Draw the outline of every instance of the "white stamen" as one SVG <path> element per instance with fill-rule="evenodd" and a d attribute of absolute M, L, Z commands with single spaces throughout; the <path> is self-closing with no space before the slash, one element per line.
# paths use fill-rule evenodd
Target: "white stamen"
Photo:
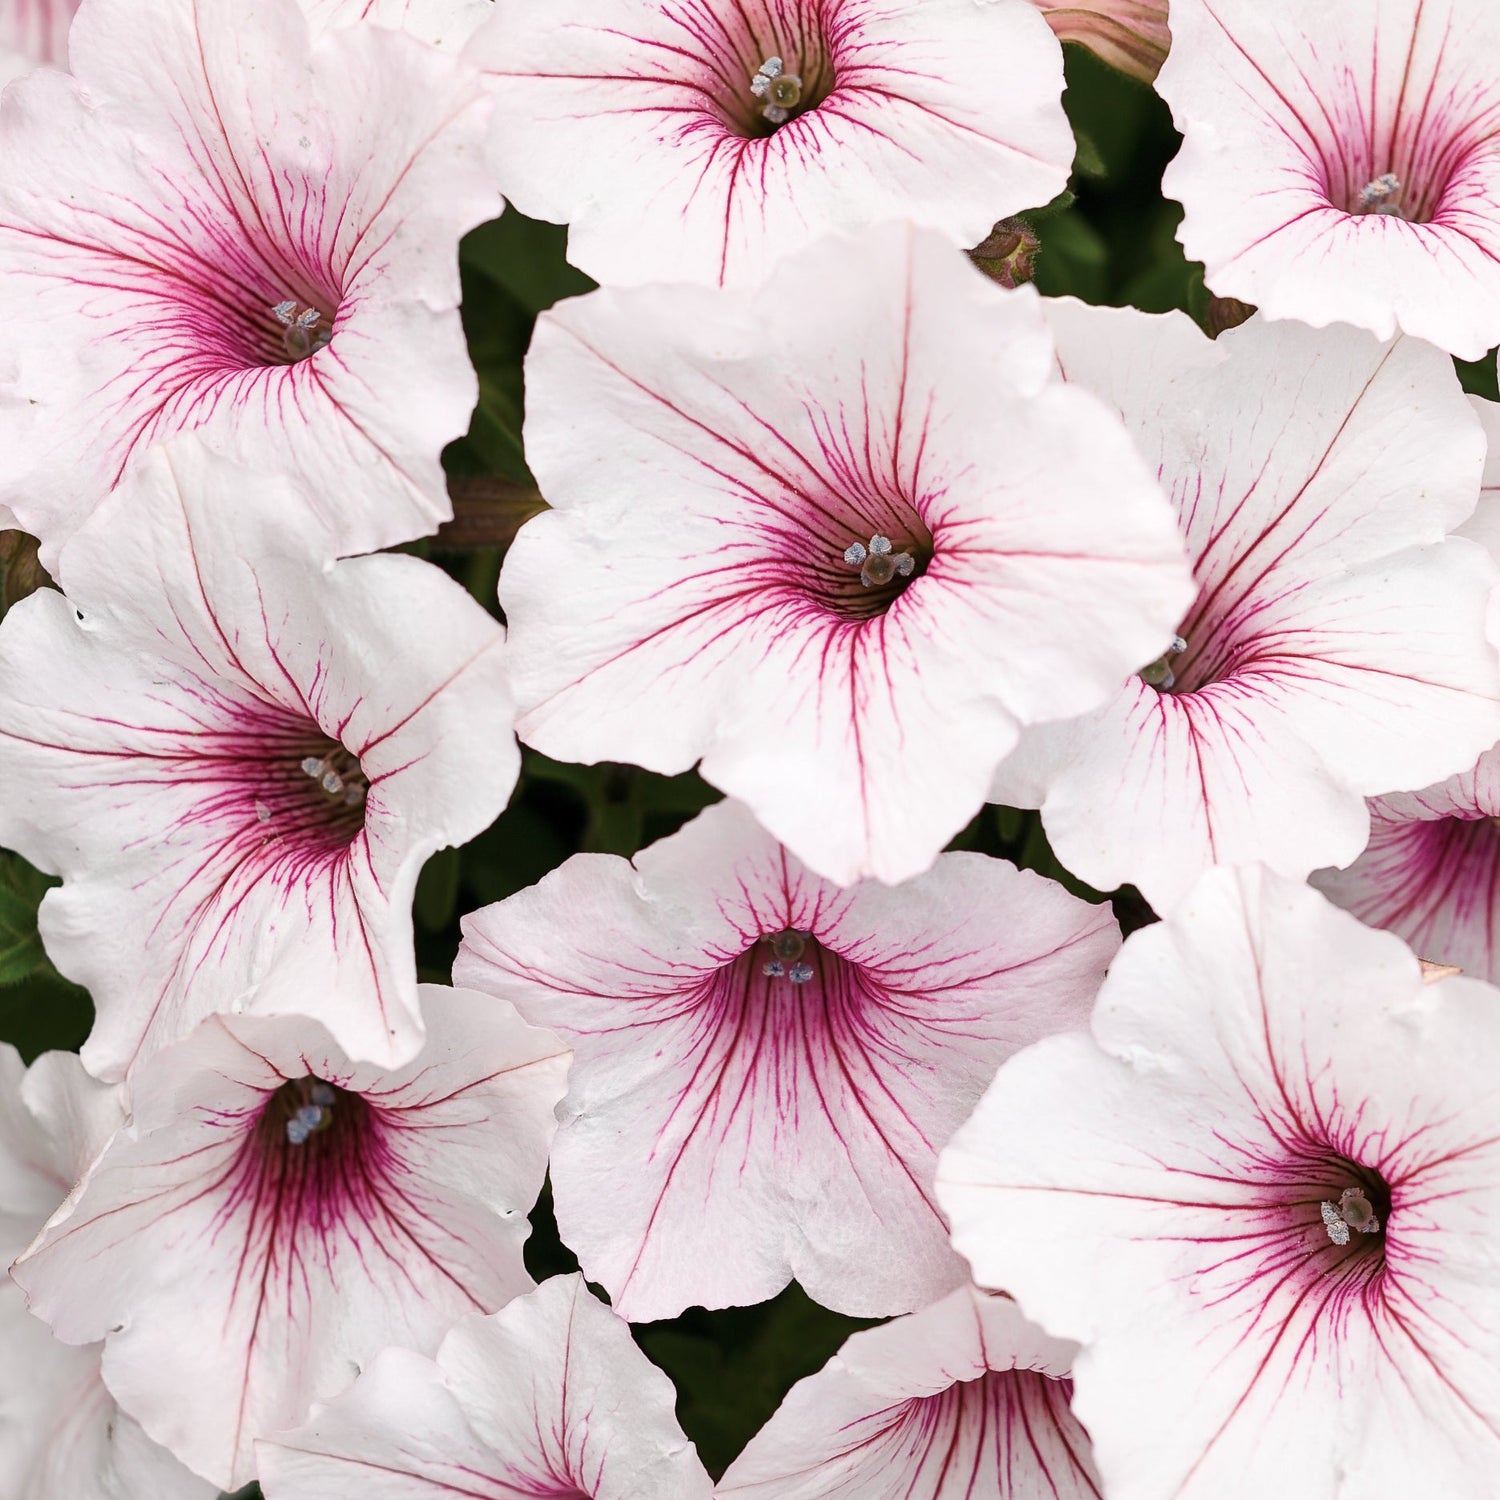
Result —
<path fill-rule="evenodd" d="M 1359 199 L 1362 209 L 1380 214 L 1397 215 L 1401 212 L 1397 201 L 1402 186 L 1395 174 L 1387 172 L 1379 176 L 1360 189 Z"/>
<path fill-rule="evenodd" d="M 272 814 L 270 807 L 259 799 L 254 802 L 254 810 L 257 821 L 261 823 L 266 823 L 270 821 Z"/>
<path fill-rule="evenodd" d="M 844 561 L 852 566 L 861 566 L 865 561 L 867 554 L 867 549 L 862 543 L 856 542 L 849 546 L 843 554 Z"/>
<path fill-rule="evenodd" d="M 358 783 L 354 782 L 346 785 L 343 795 L 343 801 L 346 806 L 353 807 L 360 805 L 366 798 L 366 789 Z"/>
<path fill-rule="evenodd" d="M 1174 636 L 1164 655 L 1140 671 L 1139 676 L 1142 681 L 1160 691 L 1169 691 L 1175 684 L 1175 674 L 1169 663 L 1168 657 L 1182 654 L 1188 647 L 1184 637 Z"/>
<path fill-rule="evenodd" d="M 770 123 L 777 125 L 785 123 L 790 117 L 788 109 L 775 105 L 766 105 L 761 112 L 763 117 Z"/>
<path fill-rule="evenodd" d="M 322 777 L 320 783 L 322 790 L 330 795 L 340 795 L 344 790 L 344 782 L 341 776 L 334 769 L 329 769 Z"/>
<path fill-rule="evenodd" d="M 282 338 L 284 349 L 292 361 L 299 361 L 324 347 L 332 340 L 331 328 L 319 326 L 324 316 L 316 306 L 300 310 L 295 300 L 287 299 L 273 306 L 271 311 L 284 330 Z"/>
<path fill-rule="evenodd" d="M 272 309 L 273 315 L 285 326 L 289 326 L 293 323 L 296 310 L 296 302 L 289 299 L 275 305 Z"/>
<path fill-rule="evenodd" d="M 814 971 L 812 965 L 802 962 L 794 965 L 786 976 L 791 982 L 799 984 L 804 983 L 812 978 Z"/>
<path fill-rule="evenodd" d="M 870 539 L 869 550 L 873 555 L 882 556 L 890 554 L 892 550 L 892 544 L 887 537 L 877 534 Z"/>
<path fill-rule="evenodd" d="M 294 1117 L 286 1124 L 286 1135 L 289 1142 L 295 1145 L 305 1144 L 311 1133 L 310 1128 L 301 1121 L 300 1117 Z"/>
<path fill-rule="evenodd" d="M 915 559 L 908 551 L 894 552 L 892 540 L 881 534 L 871 536 L 867 549 L 862 543 L 854 543 L 844 551 L 843 558 L 848 565 L 861 567 L 860 580 L 867 587 L 881 587 L 890 583 L 895 576 L 910 577 L 915 571 Z"/>
<path fill-rule="evenodd" d="M 327 769 L 325 762 L 321 758 L 310 756 L 300 762 L 302 771 L 312 779 L 321 779 Z"/>
<path fill-rule="evenodd" d="M 778 960 L 771 960 L 764 965 L 762 971 L 765 976 L 775 978 L 785 977 L 785 969 L 783 963 Z"/>
<path fill-rule="evenodd" d="M 1330 1240 L 1337 1246 L 1343 1246 L 1349 1244 L 1350 1228 L 1344 1221 L 1336 1205 L 1325 1200 L 1320 1206 L 1322 1220 Z"/>
<path fill-rule="evenodd" d="M 313 1084 L 310 1094 L 312 1102 L 315 1106 L 328 1107 L 334 1103 L 335 1096 L 332 1087 L 324 1082 L 318 1081 Z"/>

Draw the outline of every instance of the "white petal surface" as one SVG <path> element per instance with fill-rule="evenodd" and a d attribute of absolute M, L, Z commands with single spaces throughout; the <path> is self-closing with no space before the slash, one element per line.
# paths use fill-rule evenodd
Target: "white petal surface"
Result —
<path fill-rule="evenodd" d="M 1011 1288 L 1031 1318 L 1087 1347 L 1075 1364 L 1075 1410 L 1089 1431 L 1110 1500 L 1289 1494 L 1309 1500 L 1483 1491 L 1500 1451 L 1500 1248 L 1500 1121 L 1490 1061 L 1500 1043 L 1500 994 L 1465 978 L 1425 984 L 1415 957 L 1393 937 L 1365 929 L 1312 892 L 1255 869 L 1210 872 L 1168 921 L 1133 935 L 1113 965 L 1096 1010 L 1092 1037 L 1050 1038 L 1008 1064 L 940 1162 L 938 1194 L 980 1282 Z M 1382 1221 L 1374 1233 L 1350 1232 L 1342 1249 L 1324 1226 L 1319 1205 L 1362 1190 Z"/>
<path fill-rule="evenodd" d="M 695 1302 L 712 1308 L 766 1300 L 795 1278 L 818 1302 L 859 1316 L 906 1311 L 945 1293 L 964 1279 L 929 1191 L 934 1158 L 1006 1056 L 1040 1036 L 1081 1025 L 1119 938 L 1113 918 L 1041 878 L 979 855 L 944 854 L 930 873 L 894 890 L 869 882 L 845 891 L 813 876 L 733 804 L 718 806 L 629 862 L 613 856 L 579 855 L 534 887 L 465 919 L 456 980 L 511 1000 L 526 1018 L 559 1031 L 577 1051 L 550 1169 L 560 1234 L 632 1322 L 674 1316 Z M 792 929 L 806 940 L 781 977 L 766 973 L 774 936 Z"/>
<path fill-rule="evenodd" d="M 526 741 L 558 759 L 623 759 L 669 774 L 695 764 L 815 870 L 843 884 L 868 875 L 893 883 L 919 873 L 975 812 L 1020 725 L 1085 712 L 1164 646 L 1192 594 L 1168 509 L 1113 416 L 1052 377 L 1052 346 L 1032 295 L 1002 292 L 935 238 L 891 227 L 858 247 L 832 241 L 789 264 L 755 297 L 677 288 L 609 289 L 569 301 L 541 318 L 528 361 L 527 455 L 553 510 L 526 524 L 507 556 L 501 581 Z M 916 560 L 911 582 L 868 588 L 844 553 L 881 535 Z"/>
<path fill-rule="evenodd" d="M 590 1500 L 708 1500 L 711 1483 L 673 1415 L 673 1386 L 636 1348 L 627 1325 L 590 1294 L 580 1276 L 555 1277 L 490 1317 L 466 1319 L 450 1332 L 432 1360 L 404 1350 L 387 1350 L 347 1394 L 319 1411 L 308 1425 L 260 1447 L 261 1477 L 267 1500 L 436 1500 L 453 1495 L 498 1500 L 586 1497 Z"/>
<path fill-rule="evenodd" d="M 132 1083 L 135 1115 L 14 1271 L 34 1310 L 67 1342 L 105 1341 L 104 1379 L 124 1409 L 198 1473 L 231 1490 L 253 1477 L 252 1441 L 305 1419 L 313 1401 L 333 1396 L 388 1344 L 431 1351 L 458 1315 L 493 1310 L 531 1285 L 520 1259 L 528 1211 L 540 1188 L 568 1054 L 551 1034 L 524 1025 L 508 1007 L 485 997 L 426 986 L 429 1038 L 420 1058 L 395 1074 L 349 1062 L 317 1024 L 299 1018 L 210 1019 L 187 1040 L 143 1066 Z M 326 1128 L 297 1144 L 287 1128 L 315 1080 L 333 1092 Z"/>

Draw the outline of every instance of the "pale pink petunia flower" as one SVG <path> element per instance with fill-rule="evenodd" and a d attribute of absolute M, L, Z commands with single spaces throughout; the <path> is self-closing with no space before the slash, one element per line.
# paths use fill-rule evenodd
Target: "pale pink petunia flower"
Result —
<path fill-rule="evenodd" d="M 590 1294 L 580 1275 L 555 1277 L 488 1317 L 463 1319 L 430 1358 L 400 1348 L 385 1351 L 346 1394 L 316 1411 L 307 1425 L 257 1446 L 265 1500 L 410 1500 L 414 1496 L 478 1496 L 499 1500 L 708 1500 L 713 1486 L 675 1418 L 672 1383 L 635 1346 L 627 1324 Z"/>
<path fill-rule="evenodd" d="M 1163 191 L 1185 206 L 1179 237 L 1189 258 L 1204 261 L 1207 286 L 1217 294 L 1257 305 L 1267 317 L 1313 324 L 1350 323 L 1386 338 L 1402 330 L 1469 360 L 1500 342 L 1500 73 L 1500 10 L 1489 0 L 1368 0 L 1327 6 L 1302 0 L 1171 0 L 1172 51 L 1157 80 L 1185 142 L 1163 178 Z"/>
<path fill-rule="evenodd" d="M 1027 1322 L 1012 1299 L 964 1287 L 923 1310 L 853 1335 L 822 1371 L 793 1387 L 773 1417 L 728 1469 L 715 1493 L 719 1500 L 975 1500 L 981 1496 L 1018 1500 L 1101 1500 L 1087 1435 L 1070 1411 L 1069 1365 L 1078 1349 Z"/>
<path fill-rule="evenodd" d="M 1145 83 L 1155 79 L 1172 41 L 1168 28 L 1168 0 L 1030 0 L 1043 14 L 1059 40 L 1082 45 L 1108 64 Z"/>
<path fill-rule="evenodd" d="M 1365 928 L 1313 891 L 1253 866 L 1210 871 L 1169 919 L 1132 935 L 1112 965 L 1095 1010 L 1092 1034 L 1047 1039 L 1008 1063 L 940 1160 L 937 1194 L 980 1284 L 1006 1287 L 1042 1327 L 1085 1346 L 1074 1365 L 1074 1410 L 1087 1429 L 1109 1500 L 1206 1500 L 1227 1495 L 1381 1499 L 1490 1493 L 1500 1454 L 1500 1101 L 1493 1080 L 1500 1043 L 1500 991 L 1465 977 L 1426 982 L 1416 957 L 1394 936 Z"/>
<path fill-rule="evenodd" d="M 1060 47 L 1026 0 L 904 0 L 612 0 L 496 0 L 494 18 L 478 35 L 471 53 L 495 85 L 493 155 L 500 187 L 533 217 L 569 223 L 568 258 L 601 283 L 759 281 L 779 258 L 831 233 L 850 233 L 893 218 L 931 226 L 959 247 L 977 244 L 999 218 L 1049 202 L 1066 184 L 1075 144 L 1060 103 L 1063 75 Z M 792 349 L 806 324 L 800 311 L 779 320 Z"/>
<path fill-rule="evenodd" d="M 1132 881 L 1158 909 L 1171 905 L 1209 865 L 1258 861 L 1299 880 L 1320 866 L 1352 862 L 1369 837 L 1366 797 L 1424 785 L 1467 766 L 1500 737 L 1500 669 L 1485 620 L 1497 570 L 1483 547 L 1455 533 L 1474 515 L 1485 440 L 1445 355 L 1410 338 L 1384 345 L 1357 329 L 1321 331 L 1254 319 L 1210 342 L 1180 313 L 1162 317 L 1065 301 L 1048 305 L 1065 374 L 1116 405 L 1175 503 L 1198 583 L 1198 597 L 1181 618 L 1173 650 L 1125 683 L 1108 706 L 1069 724 L 1041 726 L 997 773 L 993 800 L 1040 807 L 1051 845 L 1068 869 L 1102 890 Z"/>
<path fill-rule="evenodd" d="M 42 542 L 44 564 L 153 441 L 182 430 L 204 429 L 214 446 L 260 469 L 293 471 L 305 486 L 298 517 L 327 556 L 371 550 L 430 532 L 451 513 L 439 459 L 444 444 L 465 433 L 478 391 L 459 320 L 458 238 L 501 208 L 482 155 L 489 103 L 473 68 L 391 25 L 310 25 L 299 0 L 160 0 L 145 16 L 137 0 L 90 0 L 71 33 L 72 77 L 42 69 L 13 85 L 0 107 L 0 317 L 6 330 L 0 427 L 0 498 Z"/>
<path fill-rule="evenodd" d="M 690 1305 L 746 1305 L 774 1296 L 794 1277 L 817 1302 L 857 1316 L 906 1312 L 949 1291 L 966 1279 L 930 1193 L 936 1153 L 964 1118 L 1004 1058 L 1039 1036 L 1082 1025 L 1120 936 L 1108 907 L 1091 907 L 1041 877 L 979 854 L 944 854 L 929 873 L 895 889 L 870 881 L 843 890 L 813 876 L 735 804 L 721 804 L 629 862 L 613 855 L 578 855 L 535 886 L 466 918 L 455 980 L 511 1001 L 527 1019 L 558 1031 L 577 1052 L 550 1167 L 559 1232 L 620 1313 L 634 1322 L 674 1316 Z"/>
<path fill-rule="evenodd" d="M 430 44 L 451 52 L 461 52 L 475 31 L 493 12 L 493 0 L 300 0 L 304 9 L 315 29 L 356 24 L 363 21 L 404 30 Z"/>
<path fill-rule="evenodd" d="M 74 1053 L 47 1053 L 26 1070 L 13 1048 L 0 1043 L 0 1492 L 9 1500 L 123 1500 L 213 1500 L 218 1488 L 190 1473 L 117 1407 L 100 1379 L 101 1345 L 74 1347 L 54 1338 L 43 1322 L 27 1313 L 22 1291 L 3 1274 L 66 1197 L 125 1118 L 119 1087 L 100 1084 L 86 1073 Z"/>
<path fill-rule="evenodd" d="M 410 912 L 415 880 L 429 854 L 477 835 L 502 809 L 519 772 L 503 656 L 503 631 L 463 589 L 429 564 L 403 555 L 356 558 L 321 569 L 269 519 L 289 503 L 287 481 L 252 475 L 182 439 L 152 453 L 64 552 L 61 568 L 70 596 L 43 589 L 9 611 L 0 630 L 0 840 L 64 881 L 41 905 L 41 933 L 57 966 L 92 992 L 99 1016 L 83 1057 L 98 1076 L 114 1078 L 212 1012 L 287 1009 L 320 1017 L 352 1055 L 396 1065 L 415 1055 L 422 1038 Z"/>
<path fill-rule="evenodd" d="M 386 1346 L 433 1350 L 458 1316 L 495 1310 L 532 1286 L 521 1261 L 529 1211 L 541 1186 L 569 1055 L 561 1043 L 490 997 L 425 986 L 428 1040 L 418 1059 L 396 1073 L 350 1062 L 319 1024 L 299 1017 L 208 1019 L 190 1038 L 145 1063 L 130 1082 L 133 1115 L 12 1272 L 36 1312 L 68 1343 L 104 1341 L 103 1378 L 121 1406 L 192 1469 L 229 1490 L 254 1478 L 252 1440 L 305 1420 L 313 1402 L 338 1394 Z"/>
<path fill-rule="evenodd" d="M 524 526 L 506 558 L 499 593 L 511 626 L 522 739 L 559 760 L 625 760 L 669 774 L 695 765 L 813 868 L 842 884 L 869 875 L 894 883 L 920 872 L 980 807 L 994 770 L 1025 724 L 1075 714 L 1104 701 L 1125 675 L 1162 652 L 1193 592 L 1170 509 L 1113 412 L 1056 378 L 1051 338 L 1034 293 L 996 288 L 937 236 L 890 225 L 856 243 L 833 239 L 789 262 L 756 294 L 693 288 L 609 288 L 564 303 L 540 319 L 527 364 L 527 455 L 552 510 Z"/>

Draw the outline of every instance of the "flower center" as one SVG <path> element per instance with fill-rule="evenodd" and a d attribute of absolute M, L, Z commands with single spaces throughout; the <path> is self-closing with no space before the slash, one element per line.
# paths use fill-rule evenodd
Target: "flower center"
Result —
<path fill-rule="evenodd" d="M 300 769 L 315 785 L 332 806 L 342 808 L 359 808 L 364 802 L 368 792 L 368 782 L 356 757 L 341 745 L 335 744 L 323 754 L 304 757 L 300 763 Z"/>
<path fill-rule="evenodd" d="M 895 551 L 889 538 L 876 534 L 871 537 L 868 546 L 857 541 L 845 550 L 843 557 L 846 564 L 859 569 L 860 582 L 866 589 L 886 587 L 898 578 L 905 579 L 911 577 L 915 569 L 915 558 L 908 550 Z"/>
<path fill-rule="evenodd" d="M 1358 213 L 1406 217 L 1400 202 L 1402 184 L 1394 173 L 1386 172 L 1364 185 L 1358 193 Z"/>
<path fill-rule="evenodd" d="M 1325 1200 L 1320 1205 L 1321 1218 L 1329 1238 L 1335 1245 L 1341 1246 L 1349 1244 L 1352 1229 L 1364 1234 L 1374 1234 L 1379 1232 L 1381 1224 L 1366 1193 L 1362 1188 L 1351 1186 L 1343 1190 L 1337 1203 Z"/>
<path fill-rule="evenodd" d="M 363 828 L 369 784 L 356 755 L 332 739 L 320 736 L 310 742 L 307 738 L 276 744 L 274 755 L 263 762 L 254 789 L 254 814 L 266 837 L 285 845 L 339 850 L 348 846 Z"/>
<path fill-rule="evenodd" d="M 750 92 L 754 96 L 765 101 L 760 111 L 763 118 L 775 127 L 785 123 L 802 102 L 803 82 L 799 75 L 785 71 L 782 59 L 776 55 L 765 59 L 750 80 Z"/>
<path fill-rule="evenodd" d="M 337 1094 L 334 1086 L 312 1076 L 307 1076 L 286 1085 L 278 1093 L 278 1097 L 285 1095 L 284 1104 L 293 1106 L 292 1113 L 285 1123 L 286 1140 L 293 1145 L 304 1145 L 311 1136 L 331 1128 L 334 1122 L 334 1110 Z"/>
<path fill-rule="evenodd" d="M 762 965 L 762 973 L 769 978 L 784 979 L 794 984 L 804 984 L 814 976 L 814 967 L 805 960 L 810 948 L 816 945 L 811 933 L 788 928 L 765 938 L 771 955 Z"/>
<path fill-rule="evenodd" d="M 1171 659 L 1184 653 L 1187 648 L 1187 641 L 1181 636 L 1175 636 L 1164 654 L 1139 672 L 1140 679 L 1149 686 L 1156 688 L 1160 692 L 1171 691 L 1177 679 L 1171 663 Z"/>
<path fill-rule="evenodd" d="M 331 342 L 333 334 L 331 319 L 315 306 L 300 308 L 295 300 L 287 299 L 272 307 L 271 311 L 281 328 L 281 339 L 288 361 L 295 363 L 308 357 Z"/>

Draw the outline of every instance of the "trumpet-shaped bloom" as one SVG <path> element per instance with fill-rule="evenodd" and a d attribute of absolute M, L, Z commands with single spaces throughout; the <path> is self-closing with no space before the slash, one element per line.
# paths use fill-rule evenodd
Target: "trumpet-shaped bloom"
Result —
<path fill-rule="evenodd" d="M 1303 1500 L 1486 1493 L 1500 1458 L 1500 1101 L 1493 1083 L 1500 1038 L 1500 991 L 1465 977 L 1425 983 L 1417 960 L 1396 937 L 1367 929 L 1312 891 L 1253 867 L 1209 872 L 1171 918 L 1131 936 L 1112 966 L 1094 1014 L 1093 1035 L 1049 1038 L 1008 1063 L 941 1159 L 937 1192 L 980 1284 L 1008 1287 L 1031 1319 L 1086 1348 L 1074 1364 L 1075 1402 L 1111 1500 L 1287 1495 Z"/>
<path fill-rule="evenodd" d="M 1181 314 L 1163 318 L 1061 302 L 1050 309 L 1066 374 L 1116 403 L 1175 502 L 1198 582 L 1198 597 L 1179 622 L 1174 649 L 1129 681 L 1106 707 L 1069 725 L 1043 726 L 996 778 L 994 800 L 1041 807 L 1049 839 L 1065 866 L 1103 890 L 1131 880 L 1159 908 L 1172 904 L 1210 864 L 1259 861 L 1293 878 L 1356 858 L 1370 832 L 1365 797 L 1423 786 L 1468 766 L 1500 736 L 1500 672 L 1485 620 L 1496 569 L 1479 543 L 1453 535 L 1475 512 L 1484 438 L 1444 355 L 1409 338 L 1385 346 L 1358 330 L 1317 331 L 1255 319 L 1209 343 Z"/>
<path fill-rule="evenodd" d="M 510 623 L 523 739 L 561 760 L 627 760 L 664 773 L 700 768 L 819 873 L 844 884 L 870 874 L 892 883 L 921 872 L 982 803 L 991 775 L 1026 723 L 1085 711 L 1164 648 L 1192 592 L 1171 512 L 1115 415 L 1055 378 L 1052 343 L 1033 293 L 998 289 L 937 237 L 891 226 L 858 242 L 829 241 L 789 263 L 755 295 L 689 288 L 606 289 L 562 304 L 540 320 L 528 363 L 527 456 L 553 509 L 524 526 L 506 559 L 500 593 Z"/>
<path fill-rule="evenodd" d="M 68 33 L 80 0 L 6 0 L 0 7 L 0 84 L 6 83 L 38 64 L 47 64 L 61 68 L 67 65 Z"/>
<path fill-rule="evenodd" d="M 602 283 L 761 281 L 777 258 L 825 236 L 900 218 L 931 226 L 962 247 L 978 243 L 999 218 L 1052 200 L 1066 183 L 1075 145 L 1060 103 L 1063 76 L 1059 46 L 1024 0 L 921 0 L 893 7 L 874 0 L 655 0 L 498 0 L 472 51 L 495 83 L 493 153 L 501 188 L 527 214 L 569 224 L 568 258 Z M 781 321 L 794 346 L 800 314 Z"/>
<path fill-rule="evenodd" d="M 535 1500 L 587 1496 L 591 1500 L 709 1500 L 712 1484 L 675 1418 L 673 1386 L 634 1345 L 627 1324 L 592 1296 L 577 1275 L 554 1278 L 487 1318 L 468 1318 L 450 1331 L 432 1359 L 400 1348 L 385 1351 L 347 1393 L 316 1412 L 308 1425 L 258 1446 L 265 1500 L 402 1500 L 483 1495 L 486 1500 Z"/>
<path fill-rule="evenodd" d="M 1088 1438 L 1070 1409 L 1068 1369 L 1077 1347 L 1052 1338 L 1027 1321 L 1011 1299 L 962 1288 L 932 1306 L 853 1336 L 821 1372 L 795 1385 L 770 1421 L 728 1469 L 715 1493 L 722 1500 L 968 1500 L 978 1496 L 1002 1496 L 1009 1500 L 1100 1500 Z"/>
<path fill-rule="evenodd" d="M 1185 206 L 1179 236 L 1188 255 L 1205 263 L 1207 285 L 1217 294 L 1258 305 L 1265 316 L 1313 324 L 1350 323 L 1388 339 L 1398 329 L 1472 360 L 1500 341 L 1500 77 L 1493 64 L 1500 47 L 1500 11 L 1487 0 L 1368 0 L 1358 4 L 1309 6 L 1304 0 L 1171 0 L 1172 51 L 1157 80 L 1185 142 L 1163 178 L 1163 190 Z"/>
<path fill-rule="evenodd" d="M 70 39 L 74 78 L 43 69 L 16 83 L 0 108 L 0 317 L 6 329 L 5 401 L 0 402 L 0 498 L 42 542 L 45 563 L 152 442 L 180 430 L 205 429 L 214 447 L 261 469 L 289 469 L 304 481 L 295 516 L 328 555 L 370 550 L 426 533 L 451 514 L 438 458 L 444 444 L 465 432 L 478 390 L 459 321 L 458 237 L 500 209 L 481 155 L 489 105 L 474 69 L 394 27 L 362 23 L 314 29 L 298 0 L 160 0 L 145 16 L 136 0 L 97 0 L 80 17 Z"/>
<path fill-rule="evenodd" d="M 673 1316 L 695 1302 L 712 1308 L 763 1301 L 795 1277 L 814 1299 L 860 1316 L 910 1311 L 965 1280 L 930 1193 L 935 1156 L 1007 1056 L 1036 1037 L 1082 1025 L 1119 936 L 1112 916 L 1035 875 L 975 854 L 944 854 L 930 873 L 894 890 L 872 882 L 842 890 L 812 875 L 735 804 L 721 804 L 630 862 L 612 855 L 578 855 L 539 884 L 465 919 L 457 981 L 511 1000 L 526 1017 L 567 1037 L 577 1052 L 550 1170 L 560 1233 L 621 1314 L 633 1321 Z"/>
<path fill-rule="evenodd" d="M 1043 14 L 1060 41 L 1079 43 L 1107 63 L 1146 83 L 1155 79 L 1172 42 L 1168 28 L 1168 0 L 1030 0 Z"/>
<path fill-rule="evenodd" d="M 43 1323 L 27 1313 L 20 1288 L 0 1275 L 0 1492 L 9 1500 L 122 1500 L 143 1495 L 158 1500 L 212 1500 L 217 1488 L 190 1473 L 121 1412 L 100 1381 L 100 1346 L 76 1348 L 54 1338 Z M 118 1088 L 101 1085 L 86 1073 L 74 1054 L 46 1053 L 27 1071 L 9 1045 L 0 1044 L 0 1270 L 10 1265 L 67 1195 L 124 1119 Z"/>
<path fill-rule="evenodd" d="M 36 1313 L 70 1344 L 104 1340 L 103 1378 L 123 1408 L 195 1471 L 230 1490 L 253 1478 L 252 1441 L 306 1419 L 313 1401 L 332 1397 L 389 1344 L 430 1352 L 459 1315 L 495 1310 L 531 1285 L 521 1262 L 528 1212 L 541 1186 L 568 1054 L 554 1036 L 523 1024 L 510 1008 L 486 997 L 426 986 L 429 1038 L 419 1059 L 394 1074 L 351 1062 L 318 1024 L 299 1018 L 210 1018 L 188 1039 L 144 1064 L 131 1081 L 133 1116 L 13 1271 Z"/>
<path fill-rule="evenodd" d="M 1369 924 L 1395 931 L 1424 957 L 1500 983 L 1500 751 L 1490 751 L 1471 770 L 1424 791 L 1377 799 L 1371 803 L 1372 833 L 1366 850 L 1349 869 L 1321 871 L 1314 881 L 1330 898 Z"/>
<path fill-rule="evenodd" d="M 492 0 L 302 0 L 303 8 L 315 30 L 367 21 L 377 25 L 404 29 L 428 43 L 452 52 L 460 52 L 478 27 L 492 12 Z"/>
<path fill-rule="evenodd" d="M 478 834 L 502 808 L 518 773 L 498 625 L 458 586 L 419 559 L 379 555 L 320 568 L 267 519 L 287 503 L 287 483 L 253 476 L 183 441 L 155 451 L 66 550 L 61 566 L 71 597 L 44 589 L 8 612 L 0 631 L 0 839 L 65 880 L 42 904 L 42 934 L 57 965 L 93 992 L 99 1019 L 83 1055 L 99 1076 L 121 1077 L 141 1055 L 182 1036 L 209 1012 L 289 1010 L 321 1017 L 351 1055 L 399 1065 L 421 1046 L 410 907 L 419 867 L 434 850 Z"/>

